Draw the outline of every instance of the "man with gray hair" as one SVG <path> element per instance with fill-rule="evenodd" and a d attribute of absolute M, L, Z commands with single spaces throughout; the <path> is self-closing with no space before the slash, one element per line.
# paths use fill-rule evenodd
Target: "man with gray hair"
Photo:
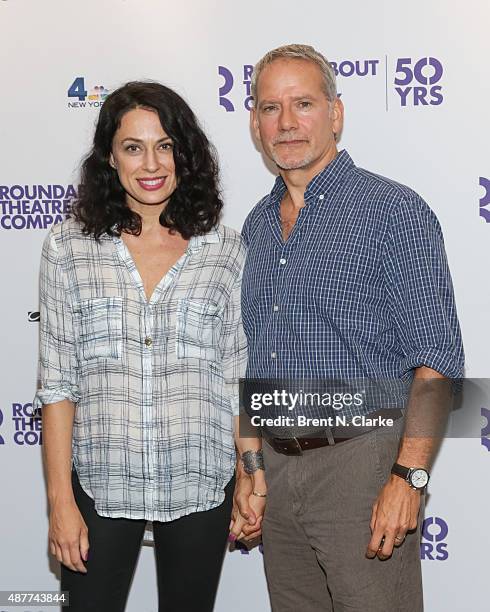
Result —
<path fill-rule="evenodd" d="M 411 189 L 357 167 L 347 152 L 336 149 L 343 125 L 343 105 L 337 94 L 335 76 L 327 59 L 309 45 L 288 45 L 269 52 L 256 64 L 252 80 L 252 127 L 265 155 L 275 162 L 279 174 L 271 192 L 253 208 L 242 230 L 248 253 L 243 276 L 242 311 L 249 347 L 248 380 L 306 381 L 310 391 L 316 380 L 324 391 L 341 381 L 353 393 L 343 393 L 342 418 L 314 419 L 321 413 L 305 406 L 292 422 L 266 423 L 262 430 L 268 501 L 263 527 L 264 558 L 272 608 L 277 611 L 419 612 L 423 607 L 419 540 L 421 501 L 439 439 L 430 427 L 417 436 L 408 430 L 422 418 L 436 419 L 435 395 L 426 386 L 431 382 L 448 384 L 448 379 L 462 377 L 464 356 L 450 276 L 439 223 L 427 204 Z M 323 414 L 334 414 L 326 402 Z M 366 381 L 371 382 L 371 393 L 366 393 Z M 382 394 L 380 388 L 390 387 L 390 393 Z"/>

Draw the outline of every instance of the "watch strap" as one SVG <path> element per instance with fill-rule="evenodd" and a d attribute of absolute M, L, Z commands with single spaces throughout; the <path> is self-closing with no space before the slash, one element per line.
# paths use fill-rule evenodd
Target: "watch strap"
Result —
<path fill-rule="evenodd" d="M 411 469 L 407 467 L 401 465 L 397 463 L 394 463 L 391 469 L 391 473 L 396 475 L 402 478 L 408 482 Z"/>

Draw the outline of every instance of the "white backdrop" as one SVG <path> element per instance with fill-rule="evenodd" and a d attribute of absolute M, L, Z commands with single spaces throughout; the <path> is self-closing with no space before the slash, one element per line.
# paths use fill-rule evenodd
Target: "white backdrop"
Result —
<path fill-rule="evenodd" d="M 490 81 L 488 77 L 490 5 L 487 0 L 467 0 L 464 4 L 443 0 L 400 2 L 391 0 L 294 2 L 286 0 L 235 2 L 204 0 L 182 0 L 176 3 L 153 0 L 85 0 L 77 3 L 64 0 L 0 0 L 1 163 L 0 168 L 0 249 L 3 298 L 0 302 L 1 357 L 0 420 L 0 589 L 58 589 L 57 567 L 47 555 L 47 515 L 40 452 L 40 426 L 28 417 L 35 387 L 37 348 L 37 276 L 41 242 L 76 180 L 80 158 L 88 149 L 102 94 L 132 79 L 154 78 L 174 88 L 189 101 L 219 151 L 226 204 L 225 222 L 238 229 L 254 203 L 271 188 L 273 177 L 251 141 L 246 108 L 250 68 L 268 49 L 290 42 L 312 43 L 336 64 L 347 118 L 342 141 L 358 165 L 412 186 L 433 207 L 443 227 L 467 355 L 467 376 L 489 377 L 490 292 L 488 286 L 490 219 L 490 161 L 488 152 Z M 434 471 L 428 500 L 422 552 L 426 609 L 430 611 L 486 610 L 489 486 L 490 453 L 477 437 L 445 441 Z M 227 553 L 216 608 L 217 612 L 270 610 L 259 549 L 247 553 Z M 127 610 L 141 612 L 157 610 L 153 549 L 143 546 Z M 85 100 L 68 95 L 86 92 Z"/>

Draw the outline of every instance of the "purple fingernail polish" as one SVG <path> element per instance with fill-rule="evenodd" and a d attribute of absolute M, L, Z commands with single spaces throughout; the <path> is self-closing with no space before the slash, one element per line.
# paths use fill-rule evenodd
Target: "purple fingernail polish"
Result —
<path fill-rule="evenodd" d="M 230 533 L 228 537 L 228 541 L 230 542 L 234 542 L 236 539 L 236 535 L 232 533 Z"/>

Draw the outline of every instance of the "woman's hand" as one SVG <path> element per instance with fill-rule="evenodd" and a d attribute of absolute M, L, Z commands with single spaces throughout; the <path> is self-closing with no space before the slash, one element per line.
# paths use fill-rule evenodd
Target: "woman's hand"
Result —
<path fill-rule="evenodd" d="M 258 537 L 261 535 L 261 526 L 265 508 L 265 497 L 259 497 L 253 494 L 253 488 L 254 484 L 250 475 L 237 475 L 233 503 L 232 518 L 230 525 L 230 540 L 241 539 L 249 541 Z"/>
<path fill-rule="evenodd" d="M 244 472 L 237 472 L 233 500 L 233 509 L 232 516 L 239 512 L 245 520 L 250 520 L 252 524 L 255 523 L 256 518 L 251 508 L 250 508 L 248 500 L 253 490 L 253 481 L 251 477 Z"/>
<path fill-rule="evenodd" d="M 255 524 L 246 523 L 242 526 L 243 538 L 246 542 L 249 542 L 260 537 L 262 533 L 262 523 L 265 511 L 266 503 L 266 498 L 256 496 L 252 494 L 249 498 L 249 505 L 257 518 Z"/>
<path fill-rule="evenodd" d="M 263 465 L 262 457 L 257 457 L 261 450 L 261 442 L 260 438 L 240 437 L 240 416 L 235 416 L 234 428 L 235 442 L 237 450 L 237 459 L 235 473 L 236 481 L 233 502 L 232 519 L 230 523 L 230 533 L 229 540 L 245 539 L 247 542 L 261 535 L 261 528 L 265 507 L 265 497 L 267 490 Z M 249 451 L 256 455 L 255 468 L 247 472 L 241 457 Z M 253 495 L 254 491 L 262 495 Z"/>
<path fill-rule="evenodd" d="M 88 530 L 74 498 L 71 500 L 58 501 L 52 504 L 49 519 L 49 541 L 50 551 L 57 559 L 61 563 L 73 571 L 84 573 L 88 572 L 83 562 L 88 560 L 89 541 L 88 538 Z"/>

